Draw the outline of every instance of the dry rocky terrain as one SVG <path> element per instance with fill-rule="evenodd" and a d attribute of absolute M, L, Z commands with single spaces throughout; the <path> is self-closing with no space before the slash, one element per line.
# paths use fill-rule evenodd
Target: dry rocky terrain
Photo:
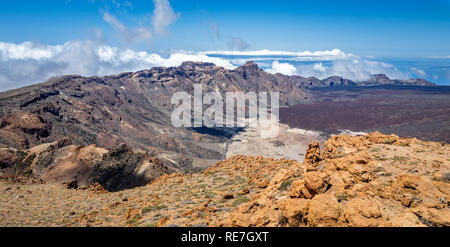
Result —
<path fill-rule="evenodd" d="M 423 87 L 413 86 L 377 86 L 375 87 L 331 87 L 309 90 L 310 96 L 309 101 L 286 108 L 280 108 L 280 121 L 294 128 L 320 131 L 329 134 L 337 134 L 344 130 L 367 133 L 377 131 L 384 133 L 392 133 L 404 137 L 415 137 L 422 140 L 450 143 L 450 86 Z"/>
<path fill-rule="evenodd" d="M 254 156 L 258 156 L 260 155 L 269 158 L 296 160 L 303 161 L 309 143 L 313 141 L 318 141 L 322 143 L 327 140 L 321 132 L 291 128 L 284 124 L 280 124 L 278 130 L 278 134 L 272 138 L 261 137 L 261 128 L 247 128 L 230 138 L 226 155 L 227 158 L 238 155 Z"/>
<path fill-rule="evenodd" d="M 143 186 L 108 193 L 98 182 L 83 187 L 73 183 L 64 184 L 47 182 L 37 179 L 23 179 L 19 176 L 4 176 L 0 181 L 0 226 L 290 226 L 450 226 L 450 144 L 423 141 L 413 138 L 400 138 L 394 135 L 384 135 L 377 133 L 352 137 L 347 135 L 333 136 L 320 147 L 319 143 L 311 142 L 303 162 L 291 160 L 238 155 L 229 158 L 203 171 L 189 174 L 173 173 L 164 175 Z"/>

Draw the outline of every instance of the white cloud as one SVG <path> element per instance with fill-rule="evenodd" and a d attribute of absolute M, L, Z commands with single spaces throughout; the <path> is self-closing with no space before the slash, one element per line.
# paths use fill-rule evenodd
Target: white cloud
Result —
<path fill-rule="evenodd" d="M 325 72 L 326 69 L 321 62 L 319 63 L 314 64 L 313 69 L 321 72 Z"/>
<path fill-rule="evenodd" d="M 425 71 L 421 69 L 414 67 L 413 67 L 410 69 L 412 73 L 416 75 L 421 77 L 425 77 L 427 75 Z"/>
<path fill-rule="evenodd" d="M 6 43 L 0 42 L 0 49 L 1 55 L 0 59 L 3 61 L 14 59 L 41 59 L 52 58 L 53 54 L 61 51 L 62 46 L 50 46 L 38 45 L 31 42 L 25 42 L 20 45 L 18 45 L 11 43 Z"/>
<path fill-rule="evenodd" d="M 336 51 L 299 52 L 295 54 L 306 54 L 315 56 L 315 60 L 326 61 L 330 64 L 329 65 L 319 62 L 312 64 L 309 63 L 305 64 L 300 63 L 295 66 L 289 63 L 279 63 L 278 61 L 274 61 L 271 68 L 265 70 L 270 73 L 279 73 L 287 75 L 299 75 L 305 77 L 309 77 L 313 76 L 322 79 L 332 76 L 338 76 L 355 81 L 361 81 L 368 80 L 372 74 L 384 74 L 393 79 L 407 79 L 407 74 L 400 71 L 393 65 L 381 62 L 363 59 L 353 55 L 349 56 L 336 50 Z M 264 52 L 264 54 L 273 54 L 277 53 L 288 54 L 291 52 L 270 52 Z M 297 60 L 289 58 L 285 60 L 297 62 L 299 61 Z M 330 54 L 335 54 L 334 60 L 330 56 Z M 307 61 L 314 61 L 311 59 Z"/>
<path fill-rule="evenodd" d="M 322 79 L 335 75 L 338 76 L 355 81 L 361 81 L 369 79 L 372 74 L 386 74 L 389 78 L 398 79 L 406 79 L 408 75 L 400 71 L 393 65 L 381 62 L 362 59 L 355 57 L 350 59 L 339 59 L 333 60 L 329 66 L 326 66 L 321 63 L 302 65 L 297 66 L 296 74 L 306 77 L 313 76 Z"/>
<path fill-rule="evenodd" d="M 112 15 L 107 12 L 103 13 L 103 20 L 107 22 L 115 29 L 120 32 L 128 34 L 128 28 L 123 24 L 119 21 L 118 21 L 116 17 Z"/>
<path fill-rule="evenodd" d="M 146 13 L 144 17 L 139 20 L 140 25 L 133 27 L 129 27 L 122 22 L 114 15 L 109 12 L 105 11 L 101 9 L 102 16 L 103 20 L 111 25 L 117 33 L 118 33 L 123 37 L 126 42 L 145 41 L 150 41 L 153 36 L 153 32 L 160 35 L 168 33 L 167 28 L 177 20 L 180 14 L 174 12 L 168 0 L 153 0 L 154 6 L 153 16 L 151 20 L 154 30 L 152 31 L 150 26 L 146 26 L 149 19 L 150 13 Z M 132 4 L 127 1 L 123 2 L 112 0 L 112 5 L 119 9 L 119 13 L 123 13 L 123 9 L 121 6 L 132 8 Z"/>
<path fill-rule="evenodd" d="M 122 72 L 142 70 L 157 66 L 179 66 L 184 61 L 210 62 L 229 69 L 236 67 L 227 60 L 220 58 L 210 57 L 204 54 L 176 52 L 170 54 L 166 57 L 162 57 L 160 54 L 143 51 L 137 51 L 129 49 L 122 49 L 105 45 L 100 45 L 92 41 L 70 41 L 61 45 L 49 46 L 45 46 L 30 42 L 26 42 L 19 44 L 0 42 L 0 91 L 20 87 L 34 83 L 42 82 L 53 76 L 57 76 L 71 74 L 78 74 L 83 76 L 104 75 L 114 74 Z"/>
<path fill-rule="evenodd" d="M 250 45 L 241 38 L 237 37 L 229 37 L 227 43 L 227 47 L 231 49 L 244 50 L 246 50 L 250 48 Z"/>
<path fill-rule="evenodd" d="M 153 14 L 152 22 L 154 29 L 157 34 L 166 34 L 167 32 L 166 28 L 172 24 L 179 18 L 180 14 L 174 12 L 168 0 L 153 0 L 155 8 Z"/>
<path fill-rule="evenodd" d="M 286 75 L 294 75 L 296 71 L 296 68 L 292 65 L 288 63 L 279 63 L 278 61 L 274 61 L 272 64 L 272 68 L 271 69 L 267 69 L 266 71 L 273 74 L 278 73 Z"/>
<path fill-rule="evenodd" d="M 450 55 L 446 56 L 428 56 L 428 58 L 433 59 L 446 59 L 450 58 Z"/>
<path fill-rule="evenodd" d="M 218 40 L 222 40 L 219 27 L 217 23 L 215 22 L 210 22 L 209 25 L 212 36 L 211 37 L 213 40 L 218 39 Z"/>
<path fill-rule="evenodd" d="M 274 57 L 281 56 L 288 56 L 296 58 L 299 60 L 309 60 L 309 59 L 313 60 L 318 58 L 322 60 L 332 60 L 340 58 L 347 58 L 354 57 L 354 55 L 345 53 L 338 49 L 329 50 L 323 51 L 313 51 L 315 52 L 307 51 L 292 52 L 290 51 L 274 51 L 263 49 L 264 50 L 246 51 L 207 51 L 203 54 L 212 55 L 218 55 L 241 56 L 274 56 Z"/>
<path fill-rule="evenodd" d="M 150 30 L 146 28 L 142 27 L 138 27 L 131 30 L 114 16 L 107 12 L 103 12 L 103 20 L 108 23 L 124 38 L 126 42 L 141 41 L 150 41 L 152 37 L 152 34 Z"/>
<path fill-rule="evenodd" d="M 135 35 L 134 39 L 139 40 L 151 40 L 152 36 L 151 30 L 143 27 L 138 27 L 135 32 L 134 35 Z"/>

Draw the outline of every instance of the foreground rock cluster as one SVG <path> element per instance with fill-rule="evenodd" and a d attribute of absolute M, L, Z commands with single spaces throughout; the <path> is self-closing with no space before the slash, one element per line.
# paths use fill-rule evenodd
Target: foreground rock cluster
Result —
<path fill-rule="evenodd" d="M 335 136 L 327 141 L 323 150 L 319 149 L 318 143 L 311 143 L 304 163 L 297 167 L 291 167 L 279 171 L 266 190 L 258 195 L 249 202 L 230 213 L 220 225 L 229 226 L 362 226 L 368 227 L 379 226 L 448 226 L 450 222 L 450 212 L 448 198 L 450 194 L 449 151 L 448 144 L 428 143 L 413 139 L 401 139 L 394 135 L 389 136 L 373 133 L 366 136 L 351 137 L 347 136 Z M 285 192 L 281 189 L 286 182 L 291 185 Z"/>
<path fill-rule="evenodd" d="M 331 137 L 322 147 L 317 143 L 310 143 L 304 162 L 258 157 L 234 156 L 201 172 L 189 174 L 174 173 L 164 175 L 144 186 L 112 193 L 103 190 L 99 184 L 85 188 L 71 188 L 66 185 L 33 183 L 23 184 L 7 180 L 0 180 L 0 226 L 20 225 L 109 226 L 257 226 L 309 226 L 313 227 L 334 226 L 450 226 L 450 145 L 444 143 L 426 142 L 411 138 L 400 138 L 394 135 L 372 134 L 353 137 L 345 135 Z"/>

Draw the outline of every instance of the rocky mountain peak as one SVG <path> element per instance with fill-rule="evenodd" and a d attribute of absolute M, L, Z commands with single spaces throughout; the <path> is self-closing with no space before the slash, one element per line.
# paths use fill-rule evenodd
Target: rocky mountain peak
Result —
<path fill-rule="evenodd" d="M 379 84 L 394 84 L 392 80 L 385 74 L 374 74 L 372 75 L 371 75 L 367 82 Z"/>
<path fill-rule="evenodd" d="M 259 68 L 257 64 L 252 61 L 249 61 L 244 64 L 235 69 L 235 70 L 240 71 L 257 72 L 259 71 Z"/>
<path fill-rule="evenodd" d="M 188 70 L 193 70 L 197 68 L 202 68 L 213 67 L 217 66 L 214 63 L 202 62 L 185 61 L 177 68 L 181 69 Z"/>
<path fill-rule="evenodd" d="M 385 74 L 373 74 L 372 76 L 371 74 L 371 79 L 376 80 L 389 80 L 390 78 Z"/>

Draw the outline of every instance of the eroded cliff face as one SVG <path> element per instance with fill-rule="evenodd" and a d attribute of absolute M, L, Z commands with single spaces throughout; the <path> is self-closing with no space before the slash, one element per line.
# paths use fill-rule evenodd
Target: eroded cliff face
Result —
<path fill-rule="evenodd" d="M 345 135 L 331 137 L 322 147 L 317 143 L 310 143 L 304 162 L 290 160 L 245 156 L 234 156 L 201 172 L 188 174 L 174 173 L 163 175 L 144 186 L 112 193 L 106 192 L 95 182 L 89 189 L 77 189 L 48 182 L 44 184 L 21 184 L 0 180 L 1 206 L 0 211 L 8 216 L 1 219 L 0 225 L 18 225 L 117 226 L 167 226 L 171 225 L 188 226 L 312 226 L 450 226 L 450 144 L 422 141 L 412 138 L 400 138 L 394 135 L 372 133 L 365 136 L 352 137 Z M 14 159 L 25 157 L 28 153 L 22 151 L 3 156 L 2 167 L 10 167 Z M 117 152 L 104 150 L 101 161 L 117 158 Z M 52 169 L 42 169 L 43 174 L 51 174 Z M 40 170 L 39 165 L 33 168 L 33 172 Z M 48 210 L 48 204 L 55 206 Z"/>

